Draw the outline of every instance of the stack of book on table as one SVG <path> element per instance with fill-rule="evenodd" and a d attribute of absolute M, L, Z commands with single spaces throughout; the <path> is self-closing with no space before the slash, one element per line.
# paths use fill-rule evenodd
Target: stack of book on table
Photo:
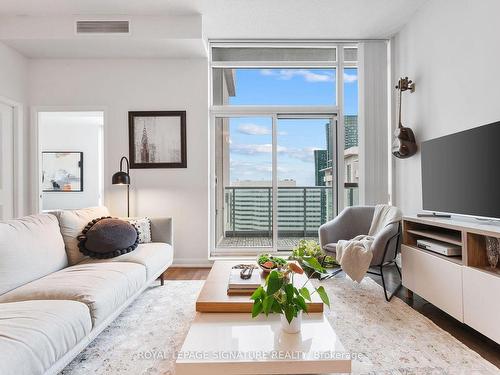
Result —
<path fill-rule="evenodd" d="M 241 273 L 241 269 L 231 269 L 228 285 L 227 292 L 228 295 L 251 295 L 261 284 L 261 278 L 260 273 L 258 269 L 254 269 L 250 278 L 248 279 L 242 279 L 240 275 Z"/>

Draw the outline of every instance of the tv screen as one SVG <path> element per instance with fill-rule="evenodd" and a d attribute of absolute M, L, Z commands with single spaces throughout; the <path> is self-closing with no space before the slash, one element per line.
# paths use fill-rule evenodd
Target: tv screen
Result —
<path fill-rule="evenodd" d="M 496 218 L 500 218 L 500 121 L 454 134 L 423 142 L 421 148 L 422 187 L 423 191 L 423 209 L 433 211 Z"/>

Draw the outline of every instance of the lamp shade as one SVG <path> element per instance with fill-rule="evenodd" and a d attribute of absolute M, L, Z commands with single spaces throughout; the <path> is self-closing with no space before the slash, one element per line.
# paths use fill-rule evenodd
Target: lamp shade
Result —
<path fill-rule="evenodd" d="M 112 177 L 112 184 L 130 185 L 130 177 L 128 173 L 123 171 L 118 171 L 120 172 L 116 172 Z"/>

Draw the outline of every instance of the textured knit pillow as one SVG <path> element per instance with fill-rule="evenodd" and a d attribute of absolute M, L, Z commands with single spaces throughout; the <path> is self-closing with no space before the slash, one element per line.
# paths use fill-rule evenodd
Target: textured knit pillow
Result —
<path fill-rule="evenodd" d="M 127 221 L 137 228 L 139 233 L 139 243 L 148 243 L 152 242 L 151 227 L 151 223 L 149 218 L 147 217 L 143 217 L 141 218 L 124 218 L 123 220 Z"/>
<path fill-rule="evenodd" d="M 133 225 L 126 221 L 109 217 L 95 219 L 88 223 L 78 238 L 79 243 L 78 246 L 80 251 L 85 255 L 99 259 L 115 257 L 133 251 L 138 245 L 139 241 L 138 231 Z"/>

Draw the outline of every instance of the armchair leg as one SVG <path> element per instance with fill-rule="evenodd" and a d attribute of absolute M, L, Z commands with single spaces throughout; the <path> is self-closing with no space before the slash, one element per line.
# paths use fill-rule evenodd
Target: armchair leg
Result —
<path fill-rule="evenodd" d="M 341 272 L 342 272 L 342 269 L 340 268 L 334 271 L 326 273 L 327 274 L 322 274 L 319 276 L 319 280 L 321 281 L 329 279 L 335 276 Z"/>
<path fill-rule="evenodd" d="M 342 272 L 342 270 L 339 266 L 339 269 L 337 269 L 331 272 L 327 272 L 326 274 L 322 274 L 319 276 L 319 280 L 321 281 L 329 279 L 335 276 L 341 272 Z M 325 262 L 327 255 L 324 255 L 321 262 L 321 266 L 324 267 Z"/>
<path fill-rule="evenodd" d="M 380 265 L 380 274 L 382 281 L 385 298 L 388 303 L 392 298 L 399 290 L 402 287 L 401 272 L 399 268 L 395 262 L 394 263 L 394 264 L 400 276 L 400 280 L 401 280 L 393 291 L 388 295 L 385 282 L 384 273 L 383 271 L 384 265 Z"/>
<path fill-rule="evenodd" d="M 164 273 L 162 273 L 159 278 L 160 280 L 160 285 L 163 286 L 164 286 Z"/>

